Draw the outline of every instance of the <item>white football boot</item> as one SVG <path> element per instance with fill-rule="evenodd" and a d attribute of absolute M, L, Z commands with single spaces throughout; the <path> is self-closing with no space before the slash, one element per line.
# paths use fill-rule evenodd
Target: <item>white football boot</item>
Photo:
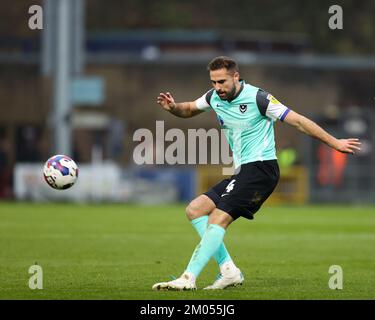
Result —
<path fill-rule="evenodd" d="M 230 287 L 234 287 L 240 285 L 244 282 L 244 278 L 243 275 L 240 270 L 236 267 L 234 268 L 229 269 L 224 268 L 221 272 L 218 277 L 213 284 L 204 288 L 204 290 L 219 290 L 224 289 Z"/>
<path fill-rule="evenodd" d="M 174 280 L 167 282 L 163 282 L 154 284 L 152 288 L 154 290 L 174 290 L 178 291 L 187 290 L 196 290 L 197 288 L 195 282 L 194 276 L 186 272 L 185 272 L 178 278 Z"/>

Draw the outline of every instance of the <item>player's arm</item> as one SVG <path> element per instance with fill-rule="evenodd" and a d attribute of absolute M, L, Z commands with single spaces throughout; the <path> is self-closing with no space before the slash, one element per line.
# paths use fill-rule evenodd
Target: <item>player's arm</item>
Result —
<path fill-rule="evenodd" d="M 160 93 L 158 97 L 157 98 L 157 103 L 165 110 L 173 114 L 178 117 L 185 118 L 189 118 L 199 114 L 203 112 L 203 110 L 199 109 L 198 109 L 196 101 L 176 103 L 174 100 L 173 96 L 168 92 L 164 93 Z"/>
<path fill-rule="evenodd" d="M 354 138 L 346 139 L 337 139 L 331 135 L 314 122 L 311 120 L 291 110 L 280 102 L 269 93 L 261 89 L 259 89 L 257 93 L 256 100 L 260 113 L 275 121 L 280 120 L 293 126 L 302 132 L 318 139 L 325 143 L 329 146 L 341 152 L 354 154 L 356 150 L 360 150 L 360 144 L 359 140 Z"/>
<path fill-rule="evenodd" d="M 300 131 L 306 134 L 316 138 L 320 140 L 329 146 L 341 152 L 354 154 L 356 150 L 360 150 L 360 144 L 359 140 L 355 138 L 343 139 L 338 139 L 334 137 L 327 132 L 313 121 L 291 110 L 290 109 L 283 121 L 296 128 Z"/>

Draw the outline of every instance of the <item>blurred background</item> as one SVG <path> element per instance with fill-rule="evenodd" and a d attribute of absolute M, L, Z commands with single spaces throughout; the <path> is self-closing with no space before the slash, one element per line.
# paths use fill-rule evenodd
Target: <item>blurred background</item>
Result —
<path fill-rule="evenodd" d="M 136 129 L 147 128 L 155 134 L 155 121 L 164 120 L 165 129 L 220 128 L 213 112 L 202 114 L 191 120 L 177 118 L 163 111 L 155 102 L 158 92 L 171 91 L 178 101 L 193 101 L 211 88 L 205 65 L 216 55 L 229 55 L 239 62 L 242 79 L 268 91 L 290 108 L 311 118 L 336 137 L 359 137 L 362 141 L 362 151 L 354 156 L 341 154 L 281 123 L 276 123 L 276 141 L 282 176 L 278 188 L 266 204 L 345 203 L 375 203 L 375 197 L 375 46 L 375 1 L 310 1 L 302 3 L 298 1 L 209 1 L 83 0 L 6 0 L 1 3 L 0 38 L 0 198 L 10 200 L 55 201 L 102 201 L 160 203 L 188 201 L 221 179 L 221 165 L 135 165 L 132 152 L 139 142 L 132 141 Z M 80 167 L 80 176 L 74 188 L 63 192 L 52 190 L 42 179 L 42 165 L 53 154 L 65 154 L 73 157 Z M 328 23 L 333 14 L 327 11 L 332 4 L 341 6 L 343 13 L 343 29 L 330 29 Z M 29 9 L 33 4 L 43 8 L 42 29 L 38 29 L 37 12 Z"/>

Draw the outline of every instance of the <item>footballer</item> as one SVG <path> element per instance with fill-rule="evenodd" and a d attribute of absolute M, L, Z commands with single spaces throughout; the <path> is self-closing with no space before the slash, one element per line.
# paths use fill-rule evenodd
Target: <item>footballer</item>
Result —
<path fill-rule="evenodd" d="M 186 268 L 180 277 L 172 281 L 156 283 L 151 287 L 155 290 L 189 290 L 196 289 L 196 280 L 210 259 L 214 257 L 220 269 L 220 275 L 211 285 L 205 288 L 211 290 L 221 289 L 242 284 L 244 280 L 241 270 L 237 267 L 225 246 L 223 240 L 229 226 L 236 220 L 241 217 L 251 220 L 262 205 L 275 189 L 279 179 L 279 169 L 277 161 L 273 125 L 275 121 L 279 120 L 292 126 L 304 133 L 320 140 L 330 147 L 343 153 L 353 154 L 360 149 L 360 141 L 355 138 L 341 139 L 335 138 L 311 120 L 285 106 L 269 93 L 257 87 L 247 83 L 240 78 L 239 68 L 235 60 L 224 56 L 220 56 L 213 59 L 208 65 L 209 75 L 213 88 L 195 101 L 177 103 L 169 92 L 161 93 L 157 98 L 157 103 L 165 110 L 178 117 L 187 118 L 193 117 L 205 111 L 214 111 L 217 116 L 232 150 L 235 167 L 235 174 L 228 179 L 222 180 L 205 193 L 192 200 L 186 209 L 186 214 L 192 225 L 202 239 L 196 247 Z"/>

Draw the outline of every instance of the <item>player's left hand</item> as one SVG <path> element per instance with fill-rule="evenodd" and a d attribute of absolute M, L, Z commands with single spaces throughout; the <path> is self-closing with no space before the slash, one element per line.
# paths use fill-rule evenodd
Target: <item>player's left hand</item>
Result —
<path fill-rule="evenodd" d="M 361 142 L 356 138 L 350 138 L 348 139 L 339 139 L 338 142 L 337 147 L 336 145 L 335 149 L 343 153 L 346 153 L 355 154 L 355 152 L 361 150 L 360 146 L 361 144 Z"/>

